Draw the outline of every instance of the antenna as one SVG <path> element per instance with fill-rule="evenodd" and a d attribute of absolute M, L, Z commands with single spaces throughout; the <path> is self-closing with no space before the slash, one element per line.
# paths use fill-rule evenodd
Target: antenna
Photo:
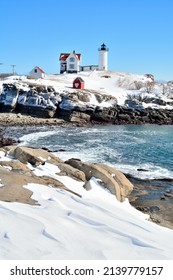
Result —
<path fill-rule="evenodd" d="M 17 66 L 13 64 L 14 65 L 10 65 L 12 68 L 12 72 L 14 76 L 15 70 L 14 72 L 14 68 Z"/>

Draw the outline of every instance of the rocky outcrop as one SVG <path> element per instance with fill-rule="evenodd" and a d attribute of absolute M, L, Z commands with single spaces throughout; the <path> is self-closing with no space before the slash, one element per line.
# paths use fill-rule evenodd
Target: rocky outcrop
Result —
<path fill-rule="evenodd" d="M 12 146 L 11 148 L 7 147 L 8 152 L 10 156 L 14 157 L 16 159 L 21 163 L 25 164 L 29 163 L 34 166 L 38 166 L 45 163 L 46 162 L 54 164 L 60 169 L 60 171 L 59 175 L 69 176 L 76 179 L 81 181 L 85 181 L 85 174 L 79 170 L 76 169 L 69 165 L 64 163 L 62 160 L 55 156 L 51 153 L 43 149 L 36 149 L 28 147 L 18 147 Z"/>
<path fill-rule="evenodd" d="M 86 177 L 84 172 L 67 164 L 63 162 L 64 163 L 58 163 L 56 164 L 60 170 L 59 176 L 60 175 L 68 176 L 72 178 L 80 181 L 84 181 L 84 182 L 86 181 Z"/>
<path fill-rule="evenodd" d="M 128 196 L 132 190 L 133 186 L 130 182 L 122 173 L 111 167 L 103 164 L 88 164 L 76 159 L 71 159 L 65 162 L 69 164 L 75 168 L 76 168 L 84 172 L 87 180 L 88 182 L 92 177 L 96 177 L 99 181 L 105 188 L 109 189 L 111 193 L 115 195 L 120 202 L 124 201 L 124 198 Z M 85 186 L 84 184 L 84 187 L 88 188 L 88 184 L 87 181 Z"/>
<path fill-rule="evenodd" d="M 68 122 L 81 123 L 85 124 L 91 122 L 121 124 L 143 124 L 147 123 L 156 124 L 173 124 L 173 110 L 167 110 L 165 106 L 173 104 L 170 98 L 167 102 L 158 97 L 154 97 L 145 94 L 144 97 L 137 92 L 135 96 L 129 95 L 129 99 L 125 100 L 124 106 L 119 106 L 115 97 L 94 91 L 95 90 L 79 90 L 69 91 L 64 89 L 62 92 L 57 92 L 53 87 L 43 86 L 27 85 L 4 83 L 2 87 L 2 92 L 0 95 L 0 106 L 1 112 L 13 112 L 18 113 L 19 118 L 23 113 L 34 117 L 51 119 L 52 118 L 63 119 Z M 159 109 L 149 108 L 150 104 L 151 104 Z M 149 107 L 146 108 L 142 107 L 144 103 Z"/>
<path fill-rule="evenodd" d="M 1 200 L 9 202 L 13 202 L 14 201 L 29 204 L 37 204 L 37 201 L 36 201 L 31 198 L 33 192 L 23 187 L 30 183 L 39 184 L 56 187 L 63 189 L 67 189 L 62 183 L 49 177 L 36 177 L 32 171 L 24 171 L 24 170 L 23 166 L 22 169 L 18 169 L 18 167 L 15 167 L 15 162 L 14 160 L 13 165 L 13 167 L 10 163 L 12 169 L 10 170 L 4 167 L 0 166 L 0 177 L 2 186 L 0 188 L 0 200 Z"/>
<path fill-rule="evenodd" d="M 28 147 L 15 147 L 15 146 L 9 151 L 9 155 L 17 159 L 21 162 L 25 164 L 29 163 L 32 165 L 37 166 L 46 162 L 48 162 L 54 164 L 61 163 L 62 161 L 57 157 L 45 150 L 41 149 L 36 149 Z"/>
<path fill-rule="evenodd" d="M 14 159 L 15 160 L 7 161 L 0 161 L 0 165 L 10 170 L 23 172 L 27 172 L 31 170 L 26 166 L 28 165 L 24 164 L 18 160 Z"/>
<path fill-rule="evenodd" d="M 42 176 L 35 176 L 34 169 L 46 163 L 51 163 L 58 167 L 58 176 L 67 176 L 83 183 L 83 187 L 89 190 L 90 186 L 90 178 L 95 177 L 102 186 L 110 190 L 111 193 L 116 196 L 117 199 L 122 202 L 129 194 L 132 190 L 133 186 L 123 174 L 112 167 L 102 164 L 88 164 L 76 159 L 71 159 L 65 162 L 64 162 L 50 152 L 43 149 L 37 149 L 29 147 L 23 147 L 10 146 L 1 148 L 1 154 L 10 155 L 11 159 L 7 161 L 1 160 L 0 163 L 0 176 L 2 187 L 0 187 L 0 199 L 6 201 L 16 201 L 26 203 L 34 204 L 37 202 L 31 199 L 32 192 L 22 187 L 30 183 L 40 184 L 63 189 L 70 191 L 61 181 L 59 177 L 46 175 Z M 29 161 L 30 166 L 27 165 Z"/>
<path fill-rule="evenodd" d="M 21 83 L 22 84 L 14 83 L 4 83 L 2 87 L 2 92 L 0 95 L 0 108 L 2 112 L 13 112 L 27 114 L 36 117 L 48 118 L 66 116 L 72 122 L 78 120 L 90 121 L 91 110 L 92 111 L 96 108 L 97 104 L 101 104 L 105 102 L 110 102 L 110 106 L 113 106 L 117 104 L 117 101 L 115 97 L 109 95 L 101 94 L 92 90 L 74 90 L 74 92 L 63 90 L 63 92 L 57 92 L 53 87 L 45 86 L 38 86 L 30 84 L 26 85 Z M 81 118 L 75 115 L 72 111 L 78 112 L 82 112 L 86 114 L 86 117 L 81 114 Z"/>
<path fill-rule="evenodd" d="M 13 112 L 11 111 L 19 112 L 27 114 L 38 117 L 43 117 L 47 118 L 49 117 L 53 117 L 55 113 L 57 108 L 56 105 L 58 102 L 58 97 L 56 100 L 55 96 L 56 95 L 52 93 L 52 88 L 49 87 L 31 86 L 26 87 L 26 85 L 23 85 L 24 90 L 17 84 L 4 83 L 2 92 L 0 96 L 0 105 L 1 111 L 6 112 Z"/>
<path fill-rule="evenodd" d="M 14 84 L 4 84 L 3 89 L 3 91 L 1 95 L 0 96 L 0 108 L 7 112 L 13 111 L 16 108 L 18 96 L 19 96 L 19 91 Z"/>
<path fill-rule="evenodd" d="M 173 124 L 173 112 L 172 110 L 160 109 L 154 109 L 148 108 L 140 110 L 138 109 L 128 108 L 121 106 L 117 106 L 114 108 L 96 108 L 96 109 L 91 118 L 92 121 L 101 122 L 108 122 L 114 124 L 144 124 L 148 123 L 153 124 Z"/>

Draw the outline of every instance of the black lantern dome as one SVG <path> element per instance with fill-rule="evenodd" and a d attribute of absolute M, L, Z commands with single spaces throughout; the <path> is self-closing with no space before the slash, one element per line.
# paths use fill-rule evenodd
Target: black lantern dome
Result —
<path fill-rule="evenodd" d="M 101 51 L 108 51 L 109 50 L 104 43 L 100 46 L 102 47 L 97 50 Z"/>

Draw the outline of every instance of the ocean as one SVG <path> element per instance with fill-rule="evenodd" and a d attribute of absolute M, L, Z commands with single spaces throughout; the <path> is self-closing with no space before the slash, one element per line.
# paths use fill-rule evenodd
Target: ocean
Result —
<path fill-rule="evenodd" d="M 124 173 L 136 178 L 145 180 L 160 179 L 173 179 L 173 126 L 145 125 L 123 125 L 119 126 L 113 125 L 105 125 L 103 126 L 88 126 L 82 127 L 66 126 L 62 127 L 54 126 L 29 127 L 25 128 L 20 127 L 16 128 L 15 127 L 11 128 L 10 133 L 17 136 L 21 141 L 20 145 L 26 145 L 36 147 L 44 147 L 55 152 L 61 159 L 65 160 L 71 158 L 78 158 L 83 161 L 105 163 L 113 166 Z"/>

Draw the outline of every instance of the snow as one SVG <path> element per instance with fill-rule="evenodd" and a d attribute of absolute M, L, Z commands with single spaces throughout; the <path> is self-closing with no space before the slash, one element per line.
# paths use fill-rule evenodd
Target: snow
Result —
<path fill-rule="evenodd" d="M 3 161 L 11 161 L 11 157 L 10 156 L 5 154 L 5 152 L 1 151 L 0 152 L 0 162 Z"/>
<path fill-rule="evenodd" d="M 27 259 L 40 260 L 44 259 L 79 260 L 129 259 L 134 259 L 138 260 L 147 259 L 172 259 L 173 251 L 173 246 L 172 241 L 173 235 L 173 231 L 167 228 L 162 227 L 148 221 L 148 216 L 140 212 L 131 206 L 127 199 L 122 203 L 118 202 L 115 197 L 109 191 L 104 189 L 93 176 L 90 181 L 90 190 L 83 189 L 83 182 L 79 182 L 66 176 L 59 176 L 59 168 L 48 162 L 33 169 L 36 176 L 49 176 L 59 180 L 70 190 L 68 191 L 57 188 L 49 187 L 39 184 L 30 184 L 23 186 L 33 192 L 32 198 L 39 202 L 37 205 L 31 205 L 14 202 L 12 203 L 0 201 L 0 259 Z"/>

